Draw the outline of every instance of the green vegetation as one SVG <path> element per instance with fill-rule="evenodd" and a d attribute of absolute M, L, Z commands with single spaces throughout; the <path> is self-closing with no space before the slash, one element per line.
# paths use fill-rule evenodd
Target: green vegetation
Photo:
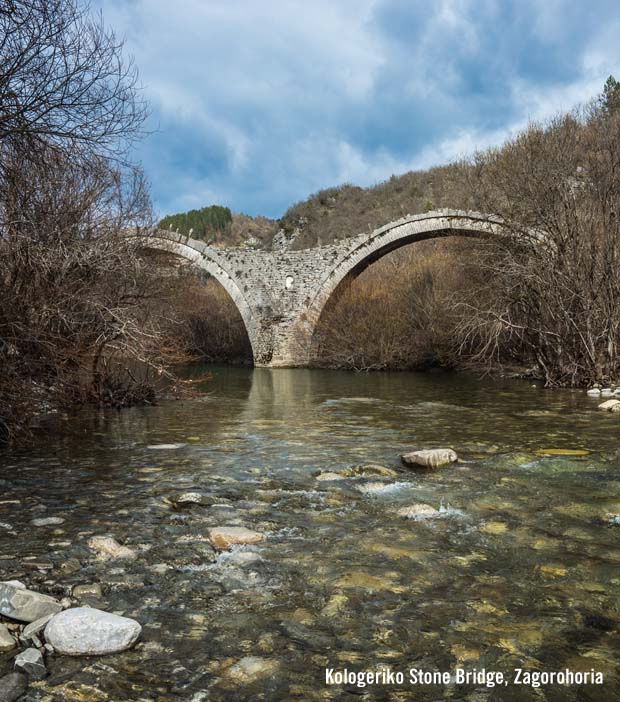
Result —
<path fill-rule="evenodd" d="M 215 238 L 217 234 L 230 230 L 233 221 L 232 214 L 229 208 L 216 205 L 212 205 L 201 209 L 193 209 L 187 212 L 166 216 L 158 223 L 160 228 L 178 232 L 185 235 L 191 235 L 193 238 L 208 241 Z"/>
<path fill-rule="evenodd" d="M 611 74 L 605 84 L 603 92 L 600 98 L 600 102 L 603 109 L 607 111 L 611 111 L 620 109 L 620 82 L 615 79 Z"/>

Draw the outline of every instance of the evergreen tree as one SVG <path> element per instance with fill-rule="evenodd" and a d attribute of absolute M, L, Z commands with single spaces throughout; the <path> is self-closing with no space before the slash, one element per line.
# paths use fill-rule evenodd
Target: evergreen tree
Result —
<path fill-rule="evenodd" d="M 620 82 L 615 79 L 611 74 L 605 84 L 603 92 L 600 97 L 601 106 L 605 111 L 609 112 L 620 109 Z"/>
<path fill-rule="evenodd" d="M 215 205 L 199 209 L 194 209 L 184 213 L 179 213 L 164 217 L 159 223 L 159 228 L 174 231 L 187 235 L 191 234 L 192 238 L 206 240 L 221 232 L 226 231 L 232 223 L 232 214 L 229 208 Z"/>

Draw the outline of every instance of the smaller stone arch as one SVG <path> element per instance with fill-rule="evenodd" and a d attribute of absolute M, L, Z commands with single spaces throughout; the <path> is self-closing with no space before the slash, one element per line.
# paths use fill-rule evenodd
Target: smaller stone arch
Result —
<path fill-rule="evenodd" d="M 221 284 L 233 301 L 241 316 L 245 326 L 252 349 L 253 356 L 256 362 L 257 355 L 258 339 L 261 330 L 260 325 L 252 308 L 242 290 L 242 285 L 227 268 L 219 252 L 204 243 L 176 233 L 160 230 L 147 234 L 133 234 L 129 235 L 138 239 L 140 248 L 149 249 L 166 252 L 184 259 L 210 274 Z"/>

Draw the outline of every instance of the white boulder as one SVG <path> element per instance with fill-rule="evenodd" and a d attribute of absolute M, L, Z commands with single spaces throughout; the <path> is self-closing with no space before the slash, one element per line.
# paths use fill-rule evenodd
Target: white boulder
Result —
<path fill-rule="evenodd" d="M 52 618 L 45 628 L 45 640 L 60 654 L 76 656 L 87 655 L 103 655 L 119 652 L 127 649 L 134 645 L 141 632 L 141 626 L 137 621 L 93 608 L 81 607 L 66 610 Z"/>
<path fill-rule="evenodd" d="M 620 400 L 614 399 L 610 399 L 598 405 L 598 409 L 600 410 L 612 412 L 620 412 Z"/>

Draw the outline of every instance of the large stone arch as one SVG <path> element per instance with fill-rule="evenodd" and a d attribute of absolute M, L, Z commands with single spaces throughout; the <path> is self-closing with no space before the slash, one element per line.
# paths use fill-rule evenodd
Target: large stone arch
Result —
<path fill-rule="evenodd" d="M 478 213 L 447 210 L 441 210 L 407 217 L 388 224 L 366 235 L 344 240 L 335 245 L 342 249 L 321 275 L 295 323 L 291 325 L 286 342 L 274 355 L 273 366 L 307 366 L 312 360 L 314 335 L 323 310 L 335 291 L 348 277 L 357 275 L 368 266 L 390 252 L 409 244 L 432 238 L 451 236 L 486 236 L 498 234 L 501 229 L 500 219 Z M 323 248 L 331 251 L 335 246 Z"/>
<path fill-rule="evenodd" d="M 245 326 L 252 349 L 254 360 L 257 357 L 260 331 L 260 324 L 256 314 L 243 291 L 240 283 L 226 264 L 222 255 L 218 251 L 199 241 L 171 232 L 158 230 L 146 235 L 133 234 L 138 239 L 140 248 L 149 249 L 166 252 L 183 258 L 211 275 L 221 284 L 233 301 L 241 316 Z"/>

